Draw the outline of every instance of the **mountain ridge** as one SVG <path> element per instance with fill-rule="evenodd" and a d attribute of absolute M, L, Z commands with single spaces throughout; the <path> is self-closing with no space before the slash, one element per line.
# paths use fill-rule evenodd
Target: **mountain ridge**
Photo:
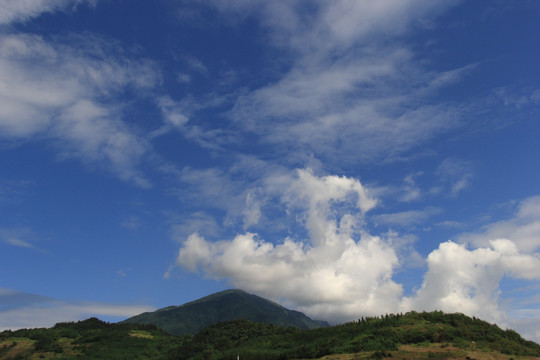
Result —
<path fill-rule="evenodd" d="M 146 312 L 126 319 L 122 323 L 145 324 L 152 324 L 173 335 L 183 335 L 188 334 L 192 335 L 207 327 L 221 322 L 241 319 L 280 326 L 290 326 L 305 330 L 328 326 L 327 321 L 313 320 L 301 312 L 288 309 L 272 301 L 238 289 L 229 289 L 220 292 L 214 293 L 199 299 L 177 306 L 170 306 L 151 312 Z"/>

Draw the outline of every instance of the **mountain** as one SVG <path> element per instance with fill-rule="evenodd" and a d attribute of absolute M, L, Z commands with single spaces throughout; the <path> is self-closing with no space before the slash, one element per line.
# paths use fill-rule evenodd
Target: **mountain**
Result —
<path fill-rule="evenodd" d="M 152 312 L 144 313 L 124 320 L 125 323 L 142 324 L 153 324 L 173 335 L 195 334 L 209 326 L 221 322 L 243 319 L 250 321 L 288 327 L 295 327 L 301 329 L 313 329 L 328 326 L 325 321 L 314 321 L 301 312 L 290 310 L 266 299 L 240 290 L 226 290 L 180 306 L 171 306 Z"/>

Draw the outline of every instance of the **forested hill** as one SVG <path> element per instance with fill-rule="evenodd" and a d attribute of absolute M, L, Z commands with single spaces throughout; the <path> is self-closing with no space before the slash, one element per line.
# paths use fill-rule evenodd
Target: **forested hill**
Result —
<path fill-rule="evenodd" d="M 129 318 L 124 322 L 140 324 L 153 324 L 173 335 L 195 334 L 204 328 L 217 323 L 241 319 L 287 327 L 291 326 L 301 329 L 311 329 L 329 325 L 322 321 L 314 321 L 301 312 L 290 310 L 273 302 L 255 295 L 239 290 L 225 290 L 180 306 L 172 306 L 152 312 L 145 313 Z"/>
<path fill-rule="evenodd" d="M 412 312 L 402 315 L 387 315 L 375 318 L 367 318 L 337 326 L 307 330 L 290 327 L 286 328 L 268 324 L 238 320 L 216 324 L 203 330 L 196 335 L 172 336 L 154 326 L 124 323 L 110 324 L 94 319 L 73 323 L 61 323 L 50 329 L 7 331 L 0 333 L 0 359 L 37 359 L 41 358 L 68 359 L 158 359 L 166 360 L 211 359 L 235 359 L 239 354 L 241 359 L 317 359 L 329 355 L 334 359 L 435 359 L 493 359 L 497 360 L 540 359 L 540 345 L 524 339 L 513 330 L 502 330 L 498 326 L 460 314 L 445 314 L 441 312 L 421 313 Z"/>

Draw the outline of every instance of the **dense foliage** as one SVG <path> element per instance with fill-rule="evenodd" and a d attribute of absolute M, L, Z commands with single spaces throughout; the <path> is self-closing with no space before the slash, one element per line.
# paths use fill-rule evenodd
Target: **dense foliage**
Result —
<path fill-rule="evenodd" d="M 173 337 L 151 325 L 111 324 L 103 322 L 95 318 L 73 323 L 60 323 L 49 329 L 25 329 L 0 333 L 0 359 L 18 359 L 35 358 L 82 359 L 168 359 L 168 352 L 182 344 L 178 338 Z"/>
<path fill-rule="evenodd" d="M 540 345 L 523 339 L 520 335 L 511 330 L 504 331 L 497 326 L 462 314 L 445 314 L 441 312 L 422 313 L 413 312 L 403 315 L 386 315 L 381 317 L 363 318 L 358 321 L 332 327 L 308 330 L 286 329 L 240 321 L 218 324 L 206 329 L 189 340 L 176 350 L 176 359 L 232 359 L 236 353 L 242 354 L 242 359 L 272 359 L 317 358 L 330 354 L 335 354 L 369 352 L 383 354 L 397 349 L 401 344 L 450 343 L 460 348 L 472 348 L 480 350 L 494 350 L 502 354 L 540 356 Z"/>
<path fill-rule="evenodd" d="M 494 351 L 511 356 L 519 355 L 540 356 L 540 345 L 524 339 L 513 330 L 502 330 L 498 326 L 460 314 L 445 314 L 441 312 L 419 313 L 413 312 L 402 315 L 386 315 L 381 317 L 363 318 L 357 321 L 331 327 L 307 330 L 239 320 L 212 325 L 195 335 L 172 336 L 151 325 L 121 324 L 109 324 L 94 318 L 82 322 L 58 324 L 50 329 L 37 329 L 0 332 L 0 359 L 50 358 L 71 359 L 235 359 L 238 354 L 241 359 L 271 359 L 318 358 L 330 354 L 364 354 L 358 358 L 381 358 L 389 356 L 403 344 L 415 344 L 419 346 L 451 346 L 458 349 L 481 351 Z"/>

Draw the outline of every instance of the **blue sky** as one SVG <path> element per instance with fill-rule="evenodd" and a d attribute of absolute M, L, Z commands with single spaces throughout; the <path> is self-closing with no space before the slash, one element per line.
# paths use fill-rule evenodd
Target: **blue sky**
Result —
<path fill-rule="evenodd" d="M 312 316 L 335 323 L 383 313 L 441 309 L 450 312 L 463 312 L 518 330 L 528 338 L 540 341 L 540 171 L 537 158 L 540 153 L 539 3 L 535 1 L 321 1 L 209 0 L 205 1 L 79 0 L 0 0 L 0 328 L 35 327 L 94 316 L 113 321 L 148 310 L 182 303 L 234 286 L 274 300 Z"/>

